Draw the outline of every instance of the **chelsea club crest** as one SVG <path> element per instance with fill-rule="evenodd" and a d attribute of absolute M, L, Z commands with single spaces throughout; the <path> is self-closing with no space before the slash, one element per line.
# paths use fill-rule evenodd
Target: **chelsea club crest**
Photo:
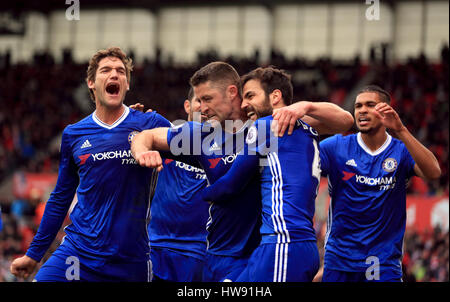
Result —
<path fill-rule="evenodd" d="M 139 132 L 137 131 L 133 131 L 129 134 L 128 138 L 128 142 L 129 142 L 131 146 L 132 140 L 136 134 L 137 135 Z"/>
<path fill-rule="evenodd" d="M 393 158 L 388 158 L 383 161 L 382 166 L 383 170 L 387 172 L 392 172 L 396 170 L 397 166 L 398 165 L 396 160 Z"/>

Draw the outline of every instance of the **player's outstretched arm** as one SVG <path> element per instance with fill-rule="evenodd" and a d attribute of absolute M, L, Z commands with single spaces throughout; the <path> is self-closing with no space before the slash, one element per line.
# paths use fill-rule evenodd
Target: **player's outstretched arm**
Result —
<path fill-rule="evenodd" d="M 131 146 L 131 151 L 134 158 L 135 158 L 139 165 L 151 168 L 157 168 L 159 172 L 162 168 L 162 160 L 160 154 L 156 150 L 163 151 L 169 151 L 169 146 L 167 142 L 167 133 L 170 128 L 164 127 L 160 128 L 156 128 L 142 131 L 133 138 Z"/>
<path fill-rule="evenodd" d="M 317 130 L 319 134 L 331 134 L 342 133 L 351 128 L 354 122 L 353 116 L 347 111 L 337 105 L 330 102 L 316 102 L 300 101 L 285 107 L 276 109 L 274 110 L 273 115 L 274 120 L 278 121 L 278 136 L 283 136 L 286 130 L 288 129 L 288 135 L 292 134 L 297 119 L 301 119 Z"/>
<path fill-rule="evenodd" d="M 415 162 L 414 170 L 417 176 L 426 179 L 436 179 L 440 177 L 441 171 L 439 164 L 433 153 L 429 150 L 414 137 L 403 124 L 396 111 L 391 106 L 386 103 L 380 103 L 375 106 L 375 114 L 378 116 L 385 127 L 391 130 L 393 136 L 401 140 L 405 145 Z"/>
<path fill-rule="evenodd" d="M 61 142 L 60 161 L 58 177 L 56 185 L 48 200 L 37 232 L 28 248 L 26 255 L 13 261 L 10 267 L 11 273 L 19 277 L 28 277 L 34 270 L 37 264 L 42 258 L 54 240 L 63 223 L 75 194 L 77 188 L 79 184 L 79 177 L 77 171 L 78 169 L 73 159 L 70 146 L 71 140 L 66 128 L 63 133 Z"/>

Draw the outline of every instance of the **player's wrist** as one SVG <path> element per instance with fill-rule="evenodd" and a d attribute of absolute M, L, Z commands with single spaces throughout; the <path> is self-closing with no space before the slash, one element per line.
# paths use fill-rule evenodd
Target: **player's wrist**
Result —
<path fill-rule="evenodd" d="M 40 262 L 40 260 L 38 256 L 28 251 L 27 252 L 24 256 L 28 261 L 31 261 L 35 263 L 36 264 Z"/>
<path fill-rule="evenodd" d="M 402 125 L 397 129 L 391 129 L 395 137 L 399 138 L 400 139 L 405 135 L 409 133 L 408 129 L 403 125 Z"/>
<path fill-rule="evenodd" d="M 313 103 L 308 101 L 302 101 L 298 102 L 298 107 L 296 111 L 300 118 L 304 116 L 305 115 L 307 115 L 312 112 L 313 108 Z"/>

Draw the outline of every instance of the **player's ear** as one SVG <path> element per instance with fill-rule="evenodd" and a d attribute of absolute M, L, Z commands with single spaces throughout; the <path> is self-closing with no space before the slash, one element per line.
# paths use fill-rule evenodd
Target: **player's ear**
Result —
<path fill-rule="evenodd" d="M 184 109 L 187 114 L 190 114 L 190 106 L 191 108 L 189 100 L 186 99 L 184 102 Z"/>
<path fill-rule="evenodd" d="M 95 88 L 95 82 L 91 80 L 87 80 L 87 82 L 88 88 L 93 89 Z"/>
<path fill-rule="evenodd" d="M 269 96 L 269 98 L 271 102 L 272 107 L 276 107 L 274 106 L 281 104 L 282 100 L 283 102 L 282 96 L 282 92 L 278 89 L 276 89 L 272 91 L 272 92 Z"/>
<path fill-rule="evenodd" d="M 237 96 L 238 92 L 238 87 L 237 89 L 236 85 L 229 85 L 227 88 L 227 92 L 232 100 L 234 98 Z"/>

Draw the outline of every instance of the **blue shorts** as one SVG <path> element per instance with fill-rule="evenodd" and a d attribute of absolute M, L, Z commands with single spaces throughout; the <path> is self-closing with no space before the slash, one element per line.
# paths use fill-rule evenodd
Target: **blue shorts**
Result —
<path fill-rule="evenodd" d="M 365 272 L 351 272 L 329 269 L 325 265 L 323 273 L 322 282 L 402 282 L 402 278 L 398 278 L 398 273 L 393 270 L 387 269 L 380 269 L 379 276 L 371 275 L 367 277 Z"/>
<path fill-rule="evenodd" d="M 104 260 L 97 260 L 82 258 L 66 241 L 60 245 L 52 255 L 39 270 L 35 277 L 35 281 L 40 282 L 65 282 L 74 281 L 97 282 L 149 282 L 151 279 L 151 261 L 137 262 L 108 262 Z"/>
<path fill-rule="evenodd" d="M 240 275 L 247 265 L 248 261 L 248 257 L 241 257 L 243 258 L 229 256 L 225 256 L 215 255 L 207 253 L 205 260 L 205 264 L 203 274 L 203 282 L 213 282 L 234 281 Z"/>
<path fill-rule="evenodd" d="M 280 243 L 265 243 L 258 246 L 252 254 L 249 260 L 247 267 L 237 279 L 236 282 L 311 282 L 315 276 L 319 268 L 320 264 L 318 249 L 315 241 L 300 241 L 302 242 Z"/>
<path fill-rule="evenodd" d="M 177 252 L 166 248 L 152 247 L 151 252 L 151 259 L 153 266 L 153 280 L 177 282 L 201 282 L 202 280 L 204 261 L 194 257 L 185 255 L 180 252 Z"/>

